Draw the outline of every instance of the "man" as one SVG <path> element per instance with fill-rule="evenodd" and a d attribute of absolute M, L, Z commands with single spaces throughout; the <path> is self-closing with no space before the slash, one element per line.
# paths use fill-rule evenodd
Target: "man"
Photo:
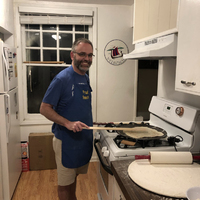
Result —
<path fill-rule="evenodd" d="M 87 173 L 88 165 L 92 155 L 93 145 L 93 134 L 92 130 L 86 130 L 93 125 L 91 102 L 91 94 L 92 90 L 89 83 L 89 79 L 86 73 L 89 69 L 92 63 L 93 51 L 93 45 L 88 39 L 79 39 L 74 42 L 70 56 L 73 64 L 59 73 L 52 81 L 48 89 L 47 90 L 40 108 L 40 113 L 53 122 L 52 131 L 55 135 L 53 139 L 53 146 L 55 153 L 58 177 L 58 195 L 60 200 L 76 200 L 75 189 L 76 191 L 76 179 L 78 174 Z"/>

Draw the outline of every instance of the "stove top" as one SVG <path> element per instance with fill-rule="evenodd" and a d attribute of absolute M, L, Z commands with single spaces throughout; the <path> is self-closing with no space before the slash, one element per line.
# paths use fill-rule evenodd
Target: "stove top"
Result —
<path fill-rule="evenodd" d="M 154 147 L 170 146 L 174 146 L 174 148 L 176 148 L 176 144 L 183 141 L 183 138 L 181 136 L 177 136 L 173 137 L 172 136 L 164 139 L 156 139 L 140 140 L 128 138 L 121 135 L 118 135 L 113 139 L 117 146 L 122 149 L 132 148 L 133 149 L 139 148 Z"/>
<path fill-rule="evenodd" d="M 151 126 L 148 122 L 144 122 L 138 123 L 134 122 L 124 123 L 122 122 L 118 124 L 109 123 L 104 126 L 107 127 L 122 127 L 129 128 L 138 127 L 147 128 L 144 130 L 155 130 L 160 132 L 163 133 L 163 136 L 150 137 L 146 137 L 136 138 L 128 136 L 125 132 L 121 130 L 115 132 L 119 134 L 113 139 L 117 146 L 122 149 L 127 149 L 131 148 L 132 149 L 149 147 L 153 147 L 170 146 L 174 146 L 176 149 L 176 143 L 184 141 L 182 140 L 184 139 L 180 136 L 173 136 L 166 138 L 167 136 L 167 132 L 159 127 L 153 126 Z M 114 132 L 116 131 L 111 131 L 107 130 L 107 132 Z"/>
<path fill-rule="evenodd" d="M 149 108 L 150 112 L 150 120 L 146 122 L 132 122 L 129 124 L 136 124 L 143 125 L 148 124 L 151 126 L 165 131 L 166 133 L 165 137 L 157 139 L 137 139 L 125 137 L 117 132 L 113 131 L 111 132 L 104 130 L 99 130 L 97 133 L 100 137 L 99 141 L 102 147 L 106 147 L 109 152 L 104 155 L 109 155 L 109 160 L 112 161 L 118 159 L 122 159 L 131 158 L 137 155 L 148 155 L 150 151 L 190 151 L 193 153 L 200 153 L 200 146 L 199 148 L 200 141 L 200 109 L 192 107 L 175 102 L 156 97 L 153 97 Z M 117 125 L 110 123 L 105 126 L 117 126 L 122 123 L 120 123 Z M 180 110 L 183 112 L 180 115 Z"/>
<path fill-rule="evenodd" d="M 161 119 L 153 115 L 151 117 L 151 121 L 145 122 L 155 127 L 162 127 L 162 129 L 166 131 L 167 135 L 165 138 L 157 139 L 150 139 L 146 140 L 134 139 L 123 136 L 116 132 L 110 132 L 105 130 L 101 130 L 101 138 L 107 140 L 108 146 L 111 146 L 113 142 L 115 145 L 114 151 L 116 151 L 116 149 L 122 149 L 117 151 L 121 151 L 130 149 L 136 151 L 137 151 L 137 149 L 161 148 L 165 148 L 175 150 L 185 149 L 185 147 L 188 151 L 189 147 L 191 147 L 193 139 L 193 135 L 192 135 L 185 131 L 169 123 L 167 123 Z M 132 145 L 131 143 L 127 144 L 127 141 L 132 142 Z M 156 120 L 156 125 L 155 123 Z"/>

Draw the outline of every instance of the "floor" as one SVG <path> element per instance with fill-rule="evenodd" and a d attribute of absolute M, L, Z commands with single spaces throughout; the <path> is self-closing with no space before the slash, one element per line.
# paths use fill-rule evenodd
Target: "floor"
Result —
<path fill-rule="evenodd" d="M 12 200 L 59 200 L 57 196 L 57 176 L 56 169 L 52 169 L 54 170 L 43 170 L 33 171 L 23 172 L 21 176 L 18 184 L 14 194 Z M 79 175 L 77 181 L 77 200 L 97 200 L 97 162 L 90 162 L 89 167 L 88 173 L 84 175 Z"/>

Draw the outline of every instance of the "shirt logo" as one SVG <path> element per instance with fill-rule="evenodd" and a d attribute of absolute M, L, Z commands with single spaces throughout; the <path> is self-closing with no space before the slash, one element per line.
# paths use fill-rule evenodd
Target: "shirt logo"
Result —
<path fill-rule="evenodd" d="M 83 93 L 82 98 L 85 100 L 89 99 L 89 91 L 88 90 L 84 91 L 86 90 L 82 90 Z"/>

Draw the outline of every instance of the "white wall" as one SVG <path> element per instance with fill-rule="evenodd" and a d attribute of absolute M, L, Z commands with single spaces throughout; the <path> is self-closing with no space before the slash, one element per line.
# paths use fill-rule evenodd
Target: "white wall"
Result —
<path fill-rule="evenodd" d="M 13 0 L 0 0 L 0 32 L 4 34 L 4 38 L 2 38 L 6 43 L 10 45 L 14 45 L 14 43 L 13 39 L 12 34 L 14 34 L 14 22 L 13 5 Z"/>
<path fill-rule="evenodd" d="M 0 3 L 0 32 L 2 31 L 3 32 L 13 34 L 14 27 L 13 24 L 14 26 L 13 19 L 14 19 L 13 16 L 13 0 L 1 0 Z"/>
<path fill-rule="evenodd" d="M 97 100 L 97 122 L 108 122 L 129 121 L 133 120 L 133 110 L 134 78 L 134 74 L 135 72 L 134 61 L 127 60 L 124 64 L 117 66 L 112 65 L 107 62 L 104 56 L 104 48 L 106 47 L 107 43 L 114 39 L 119 39 L 125 42 L 129 47 L 130 52 L 132 49 L 131 41 L 132 37 L 131 18 L 131 7 L 125 6 L 99 6 L 98 9 L 98 69 Z"/>
<path fill-rule="evenodd" d="M 163 97 L 180 102 L 196 107 L 200 108 L 200 96 L 198 96 L 181 92 L 175 91 L 175 82 L 176 64 L 176 59 L 166 59 L 168 60 L 163 60 L 159 61 L 159 66 L 158 85 L 158 96 Z"/>
<path fill-rule="evenodd" d="M 107 62 L 104 56 L 104 49 L 107 43 L 113 39 L 117 39 L 121 40 L 127 44 L 130 52 L 132 49 L 132 6 L 98 5 L 87 5 L 60 3 L 47 2 L 43 2 L 20 0 L 15 0 L 15 11 L 17 10 L 16 6 L 22 2 L 28 5 L 33 5 L 49 7 L 64 8 L 68 6 L 72 6 L 93 7 L 97 9 L 96 23 L 96 30 L 94 30 L 96 35 L 96 39 L 95 43 L 96 49 L 95 58 L 96 56 L 95 71 L 95 78 L 91 76 L 91 79 L 96 81 L 96 86 L 94 83 L 94 88 L 96 95 L 96 108 L 94 108 L 96 112 L 96 121 L 101 122 L 120 121 L 129 120 L 133 120 L 134 111 L 133 110 L 133 80 L 135 69 L 133 61 L 127 61 L 123 64 L 118 66 L 113 66 Z M 21 136 L 22 140 L 28 140 L 28 137 L 31 132 L 47 132 L 51 131 L 51 124 L 41 124 L 41 121 L 40 124 L 26 124 L 24 123 L 21 127 Z M 19 41 L 21 35 L 17 34 L 17 41 Z M 19 75 L 21 70 L 19 66 Z M 19 30 L 16 31 L 19 33 Z"/>

